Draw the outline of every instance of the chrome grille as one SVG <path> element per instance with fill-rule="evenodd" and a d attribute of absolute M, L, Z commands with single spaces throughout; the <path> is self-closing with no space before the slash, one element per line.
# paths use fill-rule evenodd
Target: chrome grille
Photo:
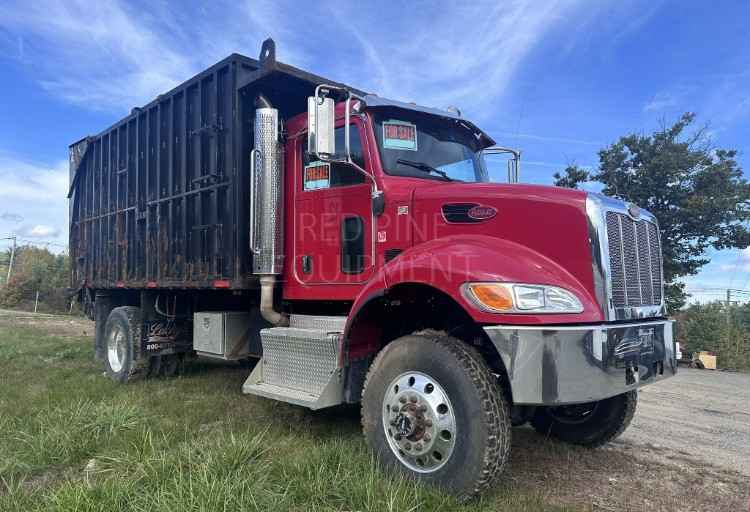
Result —
<path fill-rule="evenodd" d="M 612 299 L 615 308 L 634 307 L 662 304 L 661 250 L 657 225 L 645 220 L 635 220 L 625 214 L 611 211 L 606 213 L 606 221 L 611 275 Z"/>

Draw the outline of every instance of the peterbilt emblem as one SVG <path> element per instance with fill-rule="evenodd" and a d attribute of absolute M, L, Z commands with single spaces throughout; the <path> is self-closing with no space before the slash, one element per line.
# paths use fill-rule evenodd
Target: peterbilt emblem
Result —
<path fill-rule="evenodd" d="M 481 205 L 477 205 L 468 210 L 467 214 L 471 219 L 480 220 L 485 220 L 493 218 L 497 213 L 497 211 L 494 207 Z"/>
<path fill-rule="evenodd" d="M 639 217 L 641 212 L 639 207 L 638 206 L 634 204 L 630 204 L 628 208 L 628 212 L 631 217 L 635 219 Z"/>

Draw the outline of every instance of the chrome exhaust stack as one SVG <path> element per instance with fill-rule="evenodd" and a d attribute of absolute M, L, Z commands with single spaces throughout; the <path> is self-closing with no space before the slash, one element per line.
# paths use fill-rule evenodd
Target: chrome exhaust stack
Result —
<path fill-rule="evenodd" d="M 250 167 L 250 248 L 253 258 L 253 273 L 260 276 L 261 288 L 261 298 L 260 311 L 264 319 L 277 326 L 288 326 L 288 317 L 274 310 L 273 299 L 276 276 L 283 271 L 283 154 L 279 130 L 279 113 L 263 95 L 259 94 L 256 100 L 254 135 L 255 146 L 251 152 Z"/>

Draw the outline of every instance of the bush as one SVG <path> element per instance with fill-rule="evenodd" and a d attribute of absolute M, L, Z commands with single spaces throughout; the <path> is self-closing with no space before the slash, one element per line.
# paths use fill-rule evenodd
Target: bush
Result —
<path fill-rule="evenodd" d="M 715 302 L 708 304 L 695 304 L 682 311 L 677 317 L 678 323 L 678 340 L 682 345 L 684 351 L 689 352 L 707 351 L 716 353 L 719 367 L 729 369 L 750 370 L 750 305 L 730 306 L 720 302 Z"/>
<path fill-rule="evenodd" d="M 69 258 L 67 254 L 54 254 L 47 249 L 30 246 L 21 246 L 16 251 L 11 278 L 0 290 L 0 307 L 18 309 L 33 309 L 37 292 L 39 292 L 39 311 L 61 313 L 69 312 L 70 302 L 66 290 L 68 284 L 70 268 Z M 3 260 L 9 260 L 8 254 Z"/>

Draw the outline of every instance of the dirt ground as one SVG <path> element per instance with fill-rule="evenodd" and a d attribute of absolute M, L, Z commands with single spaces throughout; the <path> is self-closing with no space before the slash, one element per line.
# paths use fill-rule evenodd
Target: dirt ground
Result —
<path fill-rule="evenodd" d="M 94 323 L 83 317 L 59 315 L 46 314 L 0 309 L 0 325 L 13 325 L 35 327 L 41 328 L 51 334 L 67 337 L 94 336 Z"/>
<path fill-rule="evenodd" d="M 724 510 L 739 511 L 750 510 L 750 375 L 717 371 L 680 368 L 678 376 L 641 389 L 636 418 L 623 436 L 603 449 L 589 450 L 569 446 L 541 437 L 528 427 L 514 428 L 511 465 L 505 475 L 513 484 L 530 488 L 542 494 L 548 503 L 592 510 Z M 0 310 L 0 325 L 33 326 L 65 338 L 93 336 L 93 324 L 86 319 Z M 343 414 L 340 420 L 352 422 L 353 430 L 358 424 L 358 412 Z M 306 414 L 311 422 L 322 417 L 321 412 Z"/>
<path fill-rule="evenodd" d="M 618 442 L 630 448 L 643 448 L 667 457 L 675 453 L 691 461 L 709 463 L 715 466 L 739 472 L 750 478 L 750 374 L 681 368 L 676 377 L 643 388 L 640 393 L 637 413 L 632 424 Z"/>

